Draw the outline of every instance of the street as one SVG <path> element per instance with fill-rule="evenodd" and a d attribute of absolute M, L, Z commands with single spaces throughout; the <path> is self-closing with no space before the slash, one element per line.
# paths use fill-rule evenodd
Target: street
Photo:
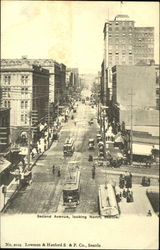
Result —
<path fill-rule="evenodd" d="M 76 113 L 73 113 L 74 117 L 74 120 L 70 119 L 64 124 L 60 132 L 59 140 L 53 143 L 49 150 L 48 150 L 41 156 L 32 170 L 33 179 L 32 180 L 32 184 L 22 189 L 10 200 L 4 213 L 67 213 L 71 214 L 75 213 L 79 214 L 84 213 L 98 215 L 98 188 L 100 184 L 104 184 L 106 180 L 112 180 L 118 184 L 119 176 L 119 170 L 124 171 L 123 168 L 117 170 L 117 169 L 112 170 L 107 168 L 107 170 L 103 167 L 97 167 L 96 170 L 95 179 L 92 179 L 92 173 L 91 171 L 93 163 L 88 161 L 89 154 L 96 156 L 97 154 L 97 148 L 93 151 L 88 151 L 88 142 L 89 138 L 95 138 L 98 130 L 98 125 L 96 119 L 97 111 L 96 107 L 93 108 L 90 106 L 79 102 L 78 108 Z M 81 172 L 81 179 L 80 204 L 75 208 L 64 209 L 63 202 L 62 191 L 65 177 L 69 167 L 73 164 L 74 160 L 79 165 Z M 133 176 L 133 183 L 134 203 L 128 204 L 123 200 L 120 204 L 121 214 L 133 213 L 146 215 L 147 211 L 152 209 L 145 193 L 145 188 L 140 185 L 141 177 L 137 176 Z M 73 137 L 75 141 L 75 151 L 72 157 L 63 157 L 63 145 L 67 137 Z M 59 165 L 61 168 L 61 176 L 58 177 L 57 172 Z M 153 179 L 151 185 L 157 185 L 158 180 Z M 94 122 L 92 125 L 88 125 L 88 122 L 92 117 Z M 55 165 L 55 174 L 52 173 L 52 166 Z"/>

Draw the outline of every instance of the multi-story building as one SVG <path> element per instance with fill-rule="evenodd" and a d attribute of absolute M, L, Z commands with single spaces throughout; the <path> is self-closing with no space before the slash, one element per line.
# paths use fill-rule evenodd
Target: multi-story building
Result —
<path fill-rule="evenodd" d="M 159 110 L 160 110 L 160 74 L 159 76 L 160 70 L 160 65 L 155 65 L 156 80 L 156 109 Z"/>
<path fill-rule="evenodd" d="M 137 125 L 154 125 L 154 126 L 158 124 L 158 112 L 156 109 L 157 104 L 156 97 L 156 70 L 158 68 L 153 65 L 123 65 L 117 65 L 112 68 L 112 83 L 113 87 L 112 100 L 113 106 L 118 104 L 119 110 L 119 117 L 114 117 L 121 122 L 124 121 L 128 125 L 131 121 L 131 108 L 133 112 L 133 123 Z M 112 115 L 114 116 L 114 112 Z"/>
<path fill-rule="evenodd" d="M 18 65 L 13 63 L 11 66 L 11 63 L 2 64 L 1 69 L 1 86 L 2 94 L 1 107 L 9 108 L 11 109 L 10 113 L 10 117 L 11 135 L 13 142 L 17 138 L 17 134 L 21 130 L 29 129 L 28 128 L 30 121 L 31 116 L 31 125 L 37 124 L 41 120 L 45 119 L 48 112 L 49 88 L 49 70 L 44 69 L 40 66 L 28 64 L 23 62 L 18 62 Z"/>
<path fill-rule="evenodd" d="M 103 75 L 102 79 L 102 83 L 104 91 L 105 92 L 101 94 L 104 96 L 103 101 L 105 105 L 108 100 L 106 95 L 108 95 L 110 101 L 112 96 L 112 89 L 111 68 L 115 65 L 136 65 L 139 61 L 143 60 L 143 62 L 147 63 L 154 59 L 154 27 L 135 27 L 135 21 L 129 19 L 129 16 L 125 15 L 117 15 L 114 20 L 109 20 L 105 23 L 103 32 L 104 34 L 104 56 L 102 74 Z M 107 94 L 109 87 L 110 89 L 110 95 Z"/>
<path fill-rule="evenodd" d="M 9 147 L 10 141 L 10 109 L 8 108 L 2 108 L 1 106 L 0 111 L 0 155 Z"/>
<path fill-rule="evenodd" d="M 140 61 L 142 60 L 143 62 L 147 63 L 154 59 L 154 28 L 152 27 L 135 27 L 134 30 L 133 52 L 134 54 L 134 64 L 136 64 Z"/>
<path fill-rule="evenodd" d="M 49 97 L 50 109 L 50 113 L 51 117 L 54 117 L 55 115 L 55 111 L 57 106 L 62 103 L 62 101 L 66 98 L 62 95 L 65 95 L 65 88 L 66 90 L 65 81 L 66 67 L 64 64 L 60 64 L 54 60 L 52 59 L 29 59 L 25 56 L 24 56 L 20 59 L 3 59 L 1 60 L 1 64 L 5 66 L 6 65 L 11 65 L 9 66 L 16 65 L 20 65 L 23 63 L 25 63 L 29 65 L 36 65 L 40 66 L 45 69 L 49 70 Z"/>

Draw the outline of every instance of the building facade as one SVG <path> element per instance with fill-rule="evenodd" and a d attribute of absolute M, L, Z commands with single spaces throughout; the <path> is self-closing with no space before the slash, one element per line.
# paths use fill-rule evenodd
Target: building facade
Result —
<path fill-rule="evenodd" d="M 157 125 L 158 118 L 157 101 L 156 96 L 157 90 L 156 85 L 156 68 L 154 65 L 148 66 L 150 65 L 145 65 L 140 66 L 136 65 L 117 65 L 112 68 L 112 84 L 113 88 L 112 99 L 112 104 L 119 107 L 119 118 L 117 118 L 120 122 L 124 121 L 128 125 L 131 121 L 131 108 L 133 113 L 133 123 L 136 125 Z"/>
<path fill-rule="evenodd" d="M 65 98 L 66 90 L 65 92 L 66 86 L 65 78 L 66 72 L 66 67 L 64 64 L 60 64 L 54 60 L 52 59 L 29 59 L 25 56 L 24 56 L 20 59 L 3 59 L 1 60 L 1 64 L 5 66 L 6 65 L 11 65 L 9 66 L 15 65 L 19 66 L 23 63 L 25 63 L 29 65 L 35 65 L 40 66 L 45 69 L 49 70 L 49 94 L 50 112 L 50 116 L 53 117 L 55 116 L 55 112 L 57 108 L 58 105 L 62 103 L 62 102 Z"/>
<path fill-rule="evenodd" d="M 45 118 L 48 113 L 49 91 L 49 70 L 44 69 L 40 66 L 27 64 L 22 62 L 17 65 L 15 64 L 11 65 L 6 64 L 6 65 L 2 64 L 1 69 L 1 88 L 2 92 L 1 107 L 10 108 L 10 120 L 11 132 L 12 140 L 15 140 L 20 130 L 27 130 L 31 122 L 31 126 L 33 126 Z"/>
<path fill-rule="evenodd" d="M 10 141 L 10 109 L 8 108 L 2 108 L 1 106 L 0 111 L 0 155 L 9 147 Z"/>
<path fill-rule="evenodd" d="M 147 63 L 154 59 L 154 27 L 135 27 L 135 21 L 130 19 L 128 15 L 117 15 L 114 20 L 109 20 L 105 23 L 103 32 L 104 34 L 104 56 L 103 65 L 104 69 L 102 71 L 103 76 L 101 85 L 105 85 L 102 89 L 106 92 L 101 94 L 104 96 L 103 105 L 108 101 L 107 96 L 109 96 L 110 101 L 112 97 L 112 75 L 111 68 L 115 65 L 134 65 L 141 61 Z M 110 94 L 106 93 L 110 90 Z"/>

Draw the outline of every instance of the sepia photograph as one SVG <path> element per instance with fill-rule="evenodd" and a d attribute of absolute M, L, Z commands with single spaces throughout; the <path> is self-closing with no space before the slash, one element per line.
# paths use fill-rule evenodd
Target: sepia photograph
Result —
<path fill-rule="evenodd" d="M 159 249 L 159 112 L 160 108 L 159 17 L 159 2 L 142 1 L 49 1 L 2 0 L 1 5 L 0 112 L 0 239 L 1 248 L 54 249 Z"/>

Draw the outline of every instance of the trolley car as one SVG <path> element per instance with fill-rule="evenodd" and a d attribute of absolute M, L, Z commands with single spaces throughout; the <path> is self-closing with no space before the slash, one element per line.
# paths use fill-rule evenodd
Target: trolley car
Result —
<path fill-rule="evenodd" d="M 111 184 L 107 184 L 105 185 L 100 185 L 99 188 L 99 194 L 98 198 L 99 202 L 99 211 L 101 216 L 103 217 L 114 218 L 118 218 L 119 216 L 119 210 L 116 198 L 115 190 L 113 186 Z"/>
<path fill-rule="evenodd" d="M 64 156 L 72 156 L 74 152 L 74 148 L 75 150 L 74 146 L 74 142 L 72 138 L 67 138 L 64 144 L 63 149 Z"/>
<path fill-rule="evenodd" d="M 66 208 L 75 207 L 79 204 L 80 194 L 80 171 L 77 167 L 76 169 L 74 169 L 70 172 L 65 181 L 65 183 L 63 189 L 63 204 Z"/>

